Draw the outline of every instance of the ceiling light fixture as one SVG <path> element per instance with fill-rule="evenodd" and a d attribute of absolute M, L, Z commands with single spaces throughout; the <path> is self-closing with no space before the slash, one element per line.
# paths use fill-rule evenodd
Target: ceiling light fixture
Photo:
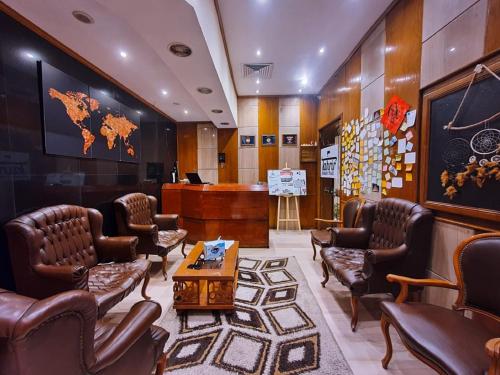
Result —
<path fill-rule="evenodd" d="M 142 115 L 142 112 L 138 110 L 136 112 L 140 115 Z"/>
<path fill-rule="evenodd" d="M 449 50 L 451 52 L 453 52 L 457 49 L 455 47 L 451 47 Z"/>
<path fill-rule="evenodd" d="M 260 91 L 258 90 L 256 90 L 256 94 L 259 94 Z"/>
<path fill-rule="evenodd" d="M 168 93 L 166 90 L 162 89 L 161 91 L 162 95 L 166 96 Z"/>
<path fill-rule="evenodd" d="M 211 112 L 214 113 L 219 114 L 223 112 L 223 110 L 221 109 L 212 109 Z"/>
<path fill-rule="evenodd" d="M 220 125 L 223 126 L 228 126 L 229 124 L 229 122 L 221 122 Z"/>
<path fill-rule="evenodd" d="M 260 79 L 257 79 L 256 82 L 256 84 L 260 84 Z"/>
<path fill-rule="evenodd" d="M 72 12 L 73 17 L 77 20 L 85 24 L 92 24 L 94 23 L 94 19 L 87 13 L 82 11 L 76 10 Z"/>
<path fill-rule="evenodd" d="M 213 90 L 207 87 L 198 87 L 197 90 L 199 93 L 204 94 L 210 94 L 214 91 Z"/>
<path fill-rule="evenodd" d="M 120 50 L 120 56 L 123 58 L 127 58 L 127 53 L 126 52 L 122 50 L 121 52 Z"/>
<path fill-rule="evenodd" d="M 186 116 L 189 112 L 187 109 L 184 109 L 184 113 Z"/>
<path fill-rule="evenodd" d="M 187 57 L 191 55 L 192 51 L 190 47 L 182 43 L 173 43 L 169 45 L 169 48 L 170 52 L 179 57 Z"/>
<path fill-rule="evenodd" d="M 257 49 L 256 54 L 257 56 L 261 56 L 261 50 L 259 49 Z"/>
<path fill-rule="evenodd" d="M 302 89 L 301 88 L 297 91 L 300 93 L 302 93 Z"/>
<path fill-rule="evenodd" d="M 302 86 L 306 86 L 308 84 L 308 80 L 307 76 L 304 76 L 301 80 L 301 84 Z"/>
<path fill-rule="evenodd" d="M 322 55 L 325 51 L 325 47 L 321 47 L 319 50 L 319 54 Z"/>
<path fill-rule="evenodd" d="M 32 53 L 28 52 L 25 53 L 26 57 L 27 57 L 31 59 L 34 59 L 35 57 Z"/>

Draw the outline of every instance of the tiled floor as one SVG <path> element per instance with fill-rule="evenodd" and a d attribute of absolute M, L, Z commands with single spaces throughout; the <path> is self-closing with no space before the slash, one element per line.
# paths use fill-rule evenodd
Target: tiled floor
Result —
<path fill-rule="evenodd" d="M 310 236 L 308 231 L 270 232 L 270 249 L 240 249 L 240 256 L 270 257 L 279 256 L 292 256 L 296 257 L 331 330 L 352 369 L 355 374 L 401 374 L 410 375 L 433 374 L 434 372 L 410 355 L 401 343 L 395 331 L 391 329 L 391 335 L 393 339 L 394 355 L 387 371 L 382 368 L 380 362 L 385 353 L 385 343 L 380 328 L 377 304 L 381 296 L 363 298 L 361 306 L 358 328 L 356 333 L 351 332 L 350 325 L 350 315 L 349 292 L 332 277 L 325 288 L 321 288 L 322 272 L 319 253 L 315 261 L 312 260 L 312 251 L 310 243 Z M 162 305 L 164 313 L 168 310 L 172 302 L 172 282 L 163 280 L 160 269 L 161 262 L 153 257 L 153 273 L 148 290 L 148 294 Z M 139 287 L 133 293 L 111 311 L 111 317 L 116 319 L 130 308 L 132 304 L 141 300 Z M 180 248 L 173 251 L 169 257 L 169 265 L 168 274 L 172 275 L 178 264 L 182 259 Z"/>

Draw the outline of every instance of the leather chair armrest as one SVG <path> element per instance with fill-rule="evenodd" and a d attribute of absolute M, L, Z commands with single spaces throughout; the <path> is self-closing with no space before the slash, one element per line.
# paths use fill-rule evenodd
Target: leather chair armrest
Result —
<path fill-rule="evenodd" d="M 365 253 L 365 258 L 369 263 L 375 264 L 397 260 L 404 256 L 408 250 L 407 246 L 404 244 L 396 248 L 384 249 L 368 249 Z"/>
<path fill-rule="evenodd" d="M 33 268 L 36 274 L 43 278 L 48 278 L 60 282 L 62 290 L 73 290 L 77 289 L 84 290 L 88 290 L 88 269 L 82 265 L 59 265 L 61 266 L 53 265 L 37 264 L 33 266 Z"/>
<path fill-rule="evenodd" d="M 490 359 L 490 365 L 489 369 L 488 374 L 497 374 L 500 370 L 500 338 L 495 338 L 488 340 L 485 346 L 486 352 Z"/>
<path fill-rule="evenodd" d="M 128 224 L 128 228 L 131 233 L 132 234 L 139 237 L 148 236 L 152 236 L 157 235 L 158 230 L 158 226 L 155 224 Z"/>
<path fill-rule="evenodd" d="M 369 232 L 364 228 L 332 228 L 332 241 L 334 246 L 350 248 L 366 249 L 368 245 L 369 236 Z"/>
<path fill-rule="evenodd" d="M 450 282 L 446 280 L 434 279 L 417 279 L 391 274 L 387 274 L 386 279 L 390 282 L 397 282 L 400 284 L 401 288 L 400 292 L 396 300 L 397 303 L 402 303 L 407 299 L 408 293 L 408 286 L 410 285 L 423 287 L 428 286 L 438 287 L 458 290 L 459 288 L 457 284 Z"/>
<path fill-rule="evenodd" d="M 135 236 L 118 236 L 116 237 L 103 237 L 97 240 L 95 244 L 99 257 L 99 261 L 104 262 L 130 262 L 136 260 L 136 247 L 138 243 L 138 238 Z"/>
<path fill-rule="evenodd" d="M 161 308 L 158 303 L 151 301 L 142 301 L 135 304 L 126 316 L 117 326 L 109 337 L 102 344 L 96 354 L 96 367 L 91 370 L 97 372 L 111 365 L 123 356 L 150 328 L 154 321 L 160 317 L 161 313 Z"/>
<path fill-rule="evenodd" d="M 156 225 L 157 225 L 159 230 L 177 230 L 178 228 L 178 221 L 179 215 L 175 214 L 157 214 L 153 216 L 153 220 Z"/>

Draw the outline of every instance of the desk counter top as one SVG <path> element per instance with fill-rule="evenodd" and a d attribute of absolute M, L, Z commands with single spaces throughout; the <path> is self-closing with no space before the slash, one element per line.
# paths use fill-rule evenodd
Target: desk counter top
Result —
<path fill-rule="evenodd" d="M 187 184 L 179 183 L 173 184 L 169 183 L 167 184 L 163 184 L 162 189 L 165 190 L 183 190 L 206 191 L 249 191 L 268 192 L 268 185 L 248 184 L 242 184 L 230 183 L 210 185 L 211 184 Z"/>

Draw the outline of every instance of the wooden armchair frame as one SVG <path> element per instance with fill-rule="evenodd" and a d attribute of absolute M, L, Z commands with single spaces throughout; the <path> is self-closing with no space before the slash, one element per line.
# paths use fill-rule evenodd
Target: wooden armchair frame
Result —
<path fill-rule="evenodd" d="M 457 311 L 470 311 L 482 318 L 498 323 L 500 323 L 500 317 L 485 311 L 465 305 L 465 296 L 463 275 L 460 268 L 460 258 L 464 250 L 469 243 L 482 238 L 499 237 L 500 233 L 486 233 L 473 236 L 461 242 L 455 251 L 453 261 L 454 268 L 457 279 L 456 284 L 446 280 L 432 279 L 415 279 L 391 274 L 387 275 L 388 282 L 396 282 L 400 284 L 401 289 L 399 295 L 396 299 L 396 303 L 403 303 L 407 300 L 409 293 L 409 286 L 426 287 L 436 287 L 457 290 L 459 295 L 452 307 Z M 493 338 L 485 343 L 485 350 L 491 360 L 488 375 L 500 375 L 500 338 Z M 386 343 L 386 353 L 382 361 L 382 367 L 386 370 L 393 354 L 391 338 L 389 332 L 389 327 L 393 323 L 387 315 L 382 312 L 381 323 L 381 327 Z M 407 350 L 420 360 L 440 374 L 445 374 L 442 369 L 413 349 L 403 340 L 402 340 Z"/>

